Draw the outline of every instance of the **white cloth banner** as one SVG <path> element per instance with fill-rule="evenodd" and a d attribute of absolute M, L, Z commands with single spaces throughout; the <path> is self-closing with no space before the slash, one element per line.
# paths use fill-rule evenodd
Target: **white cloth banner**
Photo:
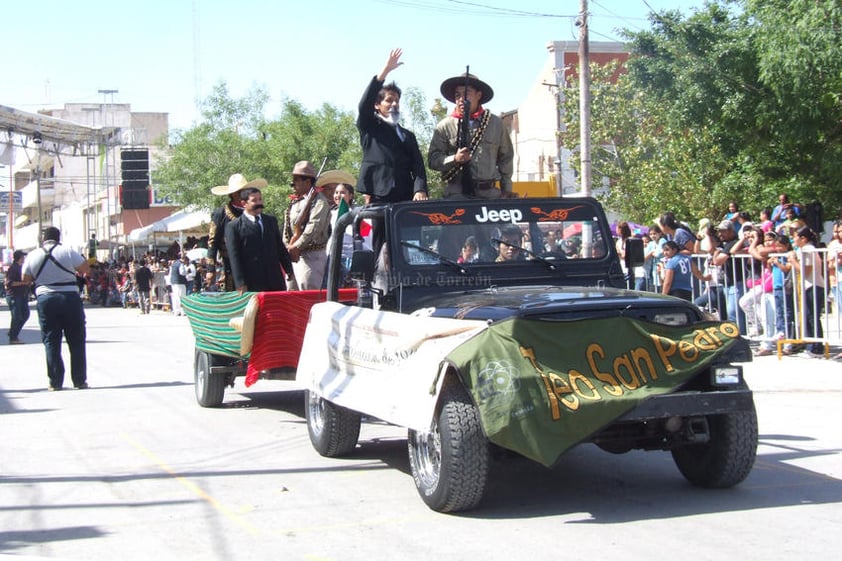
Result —
<path fill-rule="evenodd" d="M 437 397 L 437 379 L 442 360 L 456 347 L 487 328 L 487 322 L 414 316 L 392 312 L 383 312 L 331 302 L 315 304 L 311 310 L 296 376 L 303 386 L 334 403 L 397 425 L 419 430 L 429 429 Z"/>
<path fill-rule="evenodd" d="M 2 144 L 3 148 L 0 151 L 0 164 L 11 166 L 15 164 L 16 158 L 16 147 L 10 142 Z"/>

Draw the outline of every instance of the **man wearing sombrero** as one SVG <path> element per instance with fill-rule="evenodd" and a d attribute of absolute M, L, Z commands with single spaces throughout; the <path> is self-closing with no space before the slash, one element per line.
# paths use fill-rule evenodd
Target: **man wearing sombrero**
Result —
<path fill-rule="evenodd" d="M 482 106 L 493 98 L 493 89 L 471 73 L 446 79 L 441 85 L 440 90 L 445 99 L 456 105 L 454 112 L 439 122 L 433 135 L 428 152 L 428 161 L 430 168 L 441 172 L 445 185 L 444 197 L 475 197 L 489 199 L 504 197 L 516 197 L 512 190 L 513 146 L 500 118 Z M 468 133 L 469 147 L 458 147 L 463 111 L 467 105 L 471 122 Z M 463 166 L 469 166 L 470 174 L 463 174 Z"/>
<path fill-rule="evenodd" d="M 265 179 L 260 178 L 249 181 L 241 174 L 237 173 L 230 176 L 227 185 L 215 186 L 210 191 L 215 195 L 221 196 L 228 195 L 229 199 L 227 203 L 221 207 L 215 209 L 212 213 L 209 233 L 206 280 L 207 286 L 212 286 L 216 280 L 216 270 L 217 256 L 221 259 L 225 276 L 225 291 L 234 291 L 234 283 L 227 251 L 225 245 L 225 226 L 243 214 L 243 202 L 240 196 L 240 192 L 248 188 L 265 188 L 268 184 Z"/>
<path fill-rule="evenodd" d="M 294 193 L 290 198 L 290 203 L 285 214 L 283 233 L 283 239 L 293 263 L 293 270 L 299 289 L 304 290 L 320 289 L 326 272 L 327 256 L 325 250 L 329 236 L 330 220 L 330 205 L 321 192 L 316 190 L 313 198 L 308 198 L 311 188 L 315 187 L 317 176 L 316 170 L 309 161 L 298 161 L 291 172 Z"/>
<path fill-rule="evenodd" d="M 333 204 L 335 188 L 339 185 L 346 185 L 352 188 L 356 185 L 356 179 L 352 174 L 344 170 L 328 170 L 323 172 L 316 180 L 316 188 L 321 190 L 322 193 L 331 206 L 331 210 L 336 206 Z"/>

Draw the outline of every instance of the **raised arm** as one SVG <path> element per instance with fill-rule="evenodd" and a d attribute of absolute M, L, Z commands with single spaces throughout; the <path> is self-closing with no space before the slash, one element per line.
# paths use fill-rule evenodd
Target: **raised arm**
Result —
<path fill-rule="evenodd" d="M 399 59 L 402 55 L 402 49 L 398 48 L 392 50 L 390 53 L 386 63 L 377 78 L 380 82 L 384 82 L 389 73 L 403 64 Z"/>

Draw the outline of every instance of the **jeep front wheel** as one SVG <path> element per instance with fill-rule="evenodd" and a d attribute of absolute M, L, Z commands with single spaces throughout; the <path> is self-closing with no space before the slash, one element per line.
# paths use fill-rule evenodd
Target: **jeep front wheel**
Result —
<path fill-rule="evenodd" d="M 712 416 L 708 416 L 709 434 L 709 441 L 703 444 L 688 445 L 672 450 L 673 459 L 683 476 L 694 485 L 705 488 L 729 488 L 741 482 L 749 475 L 755 461 L 758 438 L 758 429 L 756 411 L 752 410 Z"/>
<path fill-rule="evenodd" d="M 359 413 L 337 405 L 308 390 L 305 394 L 305 413 L 309 435 L 312 445 L 320 455 L 328 457 L 337 457 L 349 454 L 355 449 L 359 436 L 361 424 L 361 417 Z"/>
<path fill-rule="evenodd" d="M 457 512 L 474 508 L 483 497 L 487 482 L 490 461 L 489 446 L 481 428 L 478 409 L 460 388 L 454 391 L 444 391 L 442 409 L 433 420 L 428 431 L 409 431 L 408 448 L 411 471 L 417 490 L 428 507 L 438 512 Z"/>

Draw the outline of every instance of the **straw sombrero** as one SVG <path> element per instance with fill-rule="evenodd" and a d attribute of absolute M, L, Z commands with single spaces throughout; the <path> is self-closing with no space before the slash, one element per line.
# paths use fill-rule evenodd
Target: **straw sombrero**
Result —
<path fill-rule="evenodd" d="M 356 184 L 356 178 L 351 174 L 343 170 L 329 170 L 322 173 L 316 181 L 316 187 L 321 187 L 330 184 L 345 184 L 353 186 Z"/>
<path fill-rule="evenodd" d="M 251 181 L 246 181 L 246 178 L 240 173 L 231 175 L 227 185 L 216 186 L 211 189 L 211 192 L 215 195 L 223 196 L 231 194 L 247 188 L 265 188 L 268 184 L 266 180 L 262 178 L 258 178 Z"/>

